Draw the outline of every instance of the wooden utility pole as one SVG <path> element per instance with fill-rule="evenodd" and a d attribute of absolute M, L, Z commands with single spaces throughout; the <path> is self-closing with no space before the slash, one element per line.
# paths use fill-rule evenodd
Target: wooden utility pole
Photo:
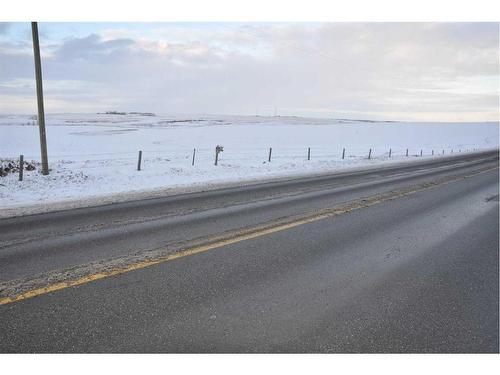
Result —
<path fill-rule="evenodd" d="M 34 53 L 36 84 L 37 95 L 38 113 L 38 120 L 41 152 L 42 170 L 42 175 L 48 175 L 49 173 L 47 150 L 45 125 L 44 110 L 43 96 L 42 75 L 39 42 L 37 22 L 32 22 L 31 25 L 32 29 L 32 33 Z"/>

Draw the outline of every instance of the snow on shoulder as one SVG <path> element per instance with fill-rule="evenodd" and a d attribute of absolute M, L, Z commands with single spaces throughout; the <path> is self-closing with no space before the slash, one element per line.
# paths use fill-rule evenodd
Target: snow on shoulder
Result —
<path fill-rule="evenodd" d="M 499 123 L 412 123 L 341 119 L 316 119 L 282 116 L 269 117 L 257 116 L 161 116 L 150 113 L 130 112 L 109 112 L 101 114 L 55 114 L 46 116 L 50 175 L 44 176 L 39 173 L 39 145 L 35 115 L 0 115 L 1 134 L 8 134 L 8 141 L 2 144 L 0 150 L 0 163 L 17 165 L 20 153 L 24 155 L 25 162 L 35 166 L 36 170 L 24 170 L 23 181 L 18 181 L 18 173 L 4 173 L 0 180 L 0 216 L 5 216 L 104 203 L 154 195 L 162 195 L 216 186 L 235 185 L 264 179 L 323 173 L 362 167 L 420 159 L 420 155 L 430 158 L 461 151 L 498 148 L 499 142 Z M 141 170 L 137 168 L 139 151 L 142 151 Z M 223 151 L 216 152 L 216 146 L 223 146 Z"/>

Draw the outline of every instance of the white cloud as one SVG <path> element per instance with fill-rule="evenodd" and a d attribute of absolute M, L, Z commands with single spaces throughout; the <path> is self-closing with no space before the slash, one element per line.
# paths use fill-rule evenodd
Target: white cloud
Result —
<path fill-rule="evenodd" d="M 51 82 L 61 81 L 67 83 L 46 85 L 46 98 L 58 99 L 47 103 L 47 111 L 71 111 L 83 108 L 102 110 L 102 105 L 114 105 L 111 109 L 152 111 L 162 113 L 239 113 L 243 114 L 272 113 L 277 105 L 280 114 L 364 117 L 409 120 L 498 120 L 498 85 L 499 73 L 498 24 L 394 24 L 339 23 L 335 24 L 278 24 L 222 25 L 179 27 L 170 25 L 141 30 L 107 28 L 81 38 L 68 38 L 50 45 L 43 61 L 44 77 Z M 6 82 L 33 78 L 32 55 L 14 53 L 11 42 L 3 40 L 0 44 L 0 83 L 4 103 L 10 100 L 18 103 L 16 89 L 5 86 Z"/>

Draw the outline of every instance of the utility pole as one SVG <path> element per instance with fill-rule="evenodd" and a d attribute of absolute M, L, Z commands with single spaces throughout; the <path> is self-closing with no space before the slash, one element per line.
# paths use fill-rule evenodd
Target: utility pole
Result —
<path fill-rule="evenodd" d="M 37 22 L 31 22 L 32 32 L 34 55 L 36 83 L 37 96 L 38 112 L 38 120 L 41 152 L 42 170 L 42 175 L 48 175 L 49 173 L 46 138 L 43 97 L 42 74 L 40 53 L 38 31 Z"/>

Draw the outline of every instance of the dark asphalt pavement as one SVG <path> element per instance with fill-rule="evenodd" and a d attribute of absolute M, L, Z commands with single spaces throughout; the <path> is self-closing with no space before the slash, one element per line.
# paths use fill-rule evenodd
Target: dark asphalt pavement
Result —
<path fill-rule="evenodd" d="M 193 239 L 268 222 L 287 216 L 313 212 L 361 197 L 433 181 L 444 176 L 470 176 L 372 206 L 149 267 L 21 301 L 0 306 L 0 352 L 499 352 L 499 256 L 498 153 L 466 156 L 406 167 L 373 170 L 363 173 L 326 176 L 206 193 L 5 220 L 0 221 L 0 282 L 26 278 L 36 274 L 167 245 L 174 241 Z"/>

